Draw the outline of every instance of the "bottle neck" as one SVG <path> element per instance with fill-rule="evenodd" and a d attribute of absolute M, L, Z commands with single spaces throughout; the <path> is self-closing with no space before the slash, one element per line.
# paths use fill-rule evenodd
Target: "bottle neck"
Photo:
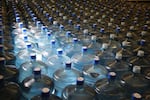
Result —
<path fill-rule="evenodd" d="M 37 70 L 39 71 L 33 71 L 35 81 L 36 80 L 41 79 L 41 70 Z M 36 68 L 35 67 L 35 69 L 36 69 Z"/>
<path fill-rule="evenodd" d="M 115 79 L 108 79 L 109 84 L 114 84 L 115 83 Z"/>
<path fill-rule="evenodd" d="M 41 74 L 34 74 L 34 79 L 36 80 L 41 79 Z"/>
<path fill-rule="evenodd" d="M 62 57 L 64 55 L 62 53 L 58 53 L 57 55 L 58 57 Z"/>
<path fill-rule="evenodd" d="M 51 48 L 54 49 L 56 48 L 56 44 L 51 44 Z"/>
<path fill-rule="evenodd" d="M 44 93 L 42 94 L 41 95 L 42 100 L 49 100 L 50 96 L 50 94 L 49 93 L 45 94 Z"/>
<path fill-rule="evenodd" d="M 82 85 L 76 85 L 77 92 L 78 91 L 80 91 L 84 89 L 83 87 L 84 87 L 83 83 Z"/>
<path fill-rule="evenodd" d="M 97 42 L 95 38 L 93 41 L 92 39 L 92 43 L 96 43 Z"/>
<path fill-rule="evenodd" d="M 82 52 L 82 56 L 86 55 L 88 53 L 86 48 L 85 51 L 83 48 Z"/>
<path fill-rule="evenodd" d="M 71 64 L 66 64 L 65 70 L 71 70 Z"/>
<path fill-rule="evenodd" d="M 36 62 L 36 59 L 32 59 L 31 57 L 30 61 L 32 62 Z"/>
<path fill-rule="evenodd" d="M 99 61 L 94 61 L 93 66 L 96 67 L 99 63 Z"/>

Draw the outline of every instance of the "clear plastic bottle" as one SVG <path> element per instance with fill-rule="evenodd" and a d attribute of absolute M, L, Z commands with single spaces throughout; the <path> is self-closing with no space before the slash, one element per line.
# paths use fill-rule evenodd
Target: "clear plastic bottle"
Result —
<path fill-rule="evenodd" d="M 101 47 L 101 43 L 97 42 L 96 35 L 92 35 L 91 38 L 91 42 L 88 46 L 89 50 L 89 53 L 97 55 L 100 50 Z"/>
<path fill-rule="evenodd" d="M 132 53 L 130 42 L 129 42 L 125 40 L 125 41 L 122 42 L 122 48 L 117 51 L 116 53 L 121 53 L 122 55 L 122 59 L 126 61 L 129 61 L 127 60 L 133 56 L 133 51 Z"/>
<path fill-rule="evenodd" d="M 2 46 L 0 43 L 0 56 L 5 58 L 6 62 L 6 64 L 13 65 L 15 64 L 16 58 L 14 53 L 13 52 L 5 51 L 5 47 L 2 43 Z"/>
<path fill-rule="evenodd" d="M 99 56 L 100 60 L 100 64 L 105 66 L 109 63 L 113 61 L 115 58 L 115 54 L 111 51 L 109 49 L 108 43 L 103 43 L 102 46 L 102 48 L 101 48 L 99 53 L 97 55 Z"/>
<path fill-rule="evenodd" d="M 65 53 L 62 48 L 58 48 L 57 50 L 57 54 L 55 55 L 50 56 L 47 60 L 47 64 L 49 65 L 49 64 L 53 66 L 55 66 L 55 70 L 54 71 L 58 69 L 58 68 L 62 68 L 65 64 L 65 62 L 70 61 L 70 58 L 69 57 L 65 55 Z"/>
<path fill-rule="evenodd" d="M 116 53 L 116 55 L 115 60 L 110 63 L 106 66 L 107 70 L 116 72 L 118 76 L 116 77 L 119 78 L 124 74 L 122 73 L 125 73 L 129 71 L 129 66 L 127 62 L 123 60 L 122 59 L 122 54 L 120 53 Z"/>
<path fill-rule="evenodd" d="M 132 51 L 135 53 L 139 51 L 137 50 L 143 50 L 147 56 L 150 52 L 147 48 L 149 47 L 147 41 L 143 39 L 141 41 L 140 39 L 137 47 L 138 48 L 136 48 Z"/>
<path fill-rule="evenodd" d="M 61 45 L 61 46 L 65 47 L 63 46 L 70 44 L 72 41 L 72 36 L 70 35 L 72 35 L 71 31 L 67 31 L 65 35 L 65 36 L 58 37 L 60 38 L 59 41 Z"/>
<path fill-rule="evenodd" d="M 91 41 L 91 36 L 88 34 L 90 34 L 88 29 L 84 29 L 83 31 L 83 35 L 82 33 L 78 38 L 79 38 L 81 43 L 83 46 L 87 46 L 88 47 L 90 45 Z"/>
<path fill-rule="evenodd" d="M 14 46 L 14 53 L 16 54 L 21 50 L 23 50 L 27 48 L 26 44 L 27 46 L 27 44 L 31 44 L 32 49 L 33 48 L 37 48 L 37 43 L 36 43 L 32 41 L 28 41 L 28 36 L 24 36 L 26 37 L 22 37 L 24 38 L 22 39 L 15 40 L 16 42 Z"/>
<path fill-rule="evenodd" d="M 147 89 L 150 85 L 149 86 L 150 81 L 143 75 L 142 75 L 141 71 L 141 67 L 140 66 L 136 66 L 136 64 L 133 68 L 132 72 L 133 71 L 131 74 L 130 72 L 123 75 L 122 77 L 122 81 L 124 81 L 125 87 L 128 91 L 129 94 L 130 92 L 130 94 L 134 92 L 137 92 L 142 94 L 146 89 L 147 91 Z"/>
<path fill-rule="evenodd" d="M 18 77 L 19 73 L 18 69 L 16 69 L 16 66 L 12 65 L 6 65 L 6 59 L 4 57 L 0 57 L 0 66 L 1 64 L 0 70 L 0 74 L 3 75 L 6 81 L 10 81 L 17 82 Z"/>
<path fill-rule="evenodd" d="M 50 93 L 50 89 L 48 88 L 42 88 L 41 92 L 42 93 L 31 98 L 31 100 L 63 100 L 61 98 L 55 95 Z"/>
<path fill-rule="evenodd" d="M 22 93 L 23 97 L 27 99 L 28 100 L 29 100 L 33 97 L 40 94 L 41 93 L 41 89 L 45 87 L 50 89 L 50 93 L 53 93 L 54 91 L 54 86 L 53 79 L 45 75 L 41 74 L 41 70 L 42 71 L 39 67 L 35 67 L 33 70 L 33 74 L 27 77 L 22 81 L 20 86 L 21 86 Z"/>
<path fill-rule="evenodd" d="M 82 52 L 81 51 L 82 45 L 80 44 L 78 39 L 77 38 L 73 38 L 72 41 L 73 42 L 69 44 L 64 47 L 64 49 L 66 53 L 67 56 L 71 58 L 74 54 Z"/>
<path fill-rule="evenodd" d="M 73 63 L 73 67 L 78 70 L 81 71 L 83 70 L 83 66 L 87 65 L 92 64 L 93 60 L 93 59 L 95 55 L 90 54 L 86 51 L 89 49 L 85 46 L 82 47 L 82 52 L 80 53 L 74 54 L 71 59 L 72 63 Z"/>
<path fill-rule="evenodd" d="M 0 94 L 1 92 L 0 97 L 2 100 L 20 100 L 20 96 L 21 94 L 20 91 L 21 93 L 19 85 L 13 82 L 8 82 L 8 83 L 3 80 L 5 80 L 5 76 L 1 75 L 0 76 Z"/>
<path fill-rule="evenodd" d="M 65 37 L 66 33 L 66 31 L 64 27 L 64 25 L 60 25 L 59 28 L 59 30 L 58 30 L 54 33 L 56 37 L 56 38 L 58 41 L 63 37 Z"/>
<path fill-rule="evenodd" d="M 54 55 L 57 55 L 57 49 L 60 47 L 57 40 L 52 39 L 49 44 L 48 42 L 46 46 L 45 44 L 45 47 L 41 49 L 42 54 L 42 58 L 44 62 L 45 61 L 50 57 Z"/>
<path fill-rule="evenodd" d="M 123 86 L 122 86 L 120 81 L 116 79 L 117 74 L 114 72 L 109 72 L 108 74 L 108 78 L 105 78 L 101 80 L 98 80 L 95 84 L 95 89 L 97 93 L 97 99 L 100 100 L 111 100 L 109 99 L 114 100 L 119 100 L 125 97 L 126 97 L 126 92 Z"/>
<path fill-rule="evenodd" d="M 26 44 L 27 48 L 19 51 L 16 55 L 16 65 L 18 69 L 22 63 L 23 64 L 25 62 L 30 60 L 30 55 L 31 53 L 35 53 L 40 60 L 42 60 L 42 54 L 39 52 L 41 51 L 39 51 L 35 48 L 33 48 L 31 43 L 27 43 L 29 44 Z"/>
<path fill-rule="evenodd" d="M 73 84 L 71 85 L 75 84 L 77 77 L 81 76 L 81 73 L 73 68 L 72 67 L 71 63 L 69 60 L 67 63 L 66 61 L 65 68 L 60 68 L 54 72 L 53 76 L 56 92 L 57 90 L 57 95 L 60 96 L 61 96 L 62 90 L 68 85 L 69 85 Z"/>
<path fill-rule="evenodd" d="M 65 100 L 96 100 L 96 93 L 93 88 L 88 86 L 89 85 L 84 84 L 84 78 L 82 77 L 78 77 L 77 80 L 76 85 L 69 85 L 65 87 L 62 93 L 62 99 Z"/>
<path fill-rule="evenodd" d="M 48 75 L 48 70 L 49 72 L 48 68 L 49 66 L 40 60 L 38 58 L 35 53 L 31 53 L 30 56 L 30 60 L 25 62 L 22 64 L 21 65 L 19 69 L 19 74 L 20 72 L 19 77 L 19 84 L 21 82 L 27 77 L 31 75 L 32 75 L 33 70 L 36 66 L 37 67 L 41 68 L 41 73 L 45 75 Z"/>
<path fill-rule="evenodd" d="M 130 66 L 131 68 L 135 65 L 136 65 L 140 66 L 144 68 L 145 66 L 145 68 L 148 67 L 149 67 L 150 61 L 149 63 L 150 59 L 149 56 L 145 55 L 145 52 L 142 50 L 138 50 L 136 56 L 134 56 L 128 59 L 129 61 Z"/>
<path fill-rule="evenodd" d="M 114 54 L 116 52 L 118 48 L 121 48 L 121 44 L 117 41 L 115 40 L 116 36 L 115 34 L 110 34 L 110 38 L 108 44 L 109 44 L 109 48 Z"/>
<path fill-rule="evenodd" d="M 93 61 L 93 65 L 88 65 L 84 66 L 83 71 L 85 82 L 87 84 L 91 86 L 95 86 L 94 85 L 96 81 L 101 79 L 106 78 L 107 74 L 107 68 L 106 70 L 105 66 L 100 65 L 99 61 L 100 63 L 100 60 L 98 56 L 96 56 Z"/>
<path fill-rule="evenodd" d="M 59 30 L 59 25 L 58 21 L 53 21 L 53 24 L 48 28 L 51 30 L 55 33 L 56 32 Z"/>

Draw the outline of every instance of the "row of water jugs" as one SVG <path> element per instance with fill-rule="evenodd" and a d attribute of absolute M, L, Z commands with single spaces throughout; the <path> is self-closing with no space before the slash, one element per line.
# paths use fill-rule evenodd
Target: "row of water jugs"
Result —
<path fill-rule="evenodd" d="M 19 89 L 22 95 L 21 99 L 34 100 L 62 100 L 60 99 L 67 100 L 111 100 L 149 100 L 150 96 L 150 90 L 149 59 L 149 53 L 147 41 L 148 39 L 144 37 L 144 34 L 149 32 L 148 25 L 144 26 L 143 35 L 134 33 L 135 32 L 134 27 L 130 27 L 129 31 L 125 30 L 126 34 L 121 34 L 121 27 L 117 26 L 113 31 L 105 32 L 105 28 L 98 29 L 99 25 L 93 23 L 93 29 L 86 22 L 85 18 L 83 16 L 84 23 L 79 23 L 75 20 L 69 20 L 69 29 L 67 28 L 65 22 L 66 18 L 60 19 L 54 12 L 53 16 L 57 18 L 54 18 L 49 16 L 49 13 L 45 14 L 49 17 L 47 17 L 39 11 L 42 9 L 46 10 L 47 7 L 41 6 L 40 2 L 36 1 L 28 2 L 22 2 L 19 8 L 14 1 L 12 1 L 12 13 L 14 16 L 16 22 L 11 26 L 13 29 L 11 35 L 13 42 L 13 49 L 12 53 L 14 54 L 16 58 L 14 66 L 7 65 L 9 60 L 6 60 L 6 57 L 1 57 L 1 61 L 0 61 L 3 66 L 2 70 L 2 74 L 0 78 L 2 84 L 7 88 L 13 89 L 14 85 L 15 85 L 18 91 L 11 91 L 13 95 L 15 93 L 19 95 Z M 5 33 L 1 38 L 1 51 L 4 56 L 7 52 L 4 47 L 6 46 L 3 41 L 7 41 L 4 37 Z M 25 14 L 28 14 L 27 26 L 23 18 Z M 19 85 L 17 88 L 17 84 L 10 82 L 6 84 L 4 81 L 16 81 Z M 50 2 L 44 1 L 41 3 L 48 4 L 53 4 L 54 2 Z M 58 5 L 64 4 L 64 2 L 59 2 Z M 109 23 L 110 27 L 114 23 Z M 55 5 L 49 5 L 49 7 L 54 6 Z M 143 38 L 138 38 L 139 35 Z M 18 77 L 17 82 L 15 79 Z M 47 22 L 47 18 L 50 20 Z M 71 22 L 73 21 L 75 25 Z M 21 12 L 22 9 L 24 12 Z M 107 10 L 110 8 L 106 8 Z M 94 34 L 92 33 L 94 30 Z M 50 25 L 46 24 L 49 23 Z"/>

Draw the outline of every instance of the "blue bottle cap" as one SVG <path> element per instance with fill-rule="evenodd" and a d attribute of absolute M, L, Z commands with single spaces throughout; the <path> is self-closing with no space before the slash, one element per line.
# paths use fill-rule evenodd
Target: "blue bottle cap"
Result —
<path fill-rule="evenodd" d="M 37 21 L 36 24 L 36 26 L 39 26 L 41 23 L 41 21 Z"/>
<path fill-rule="evenodd" d="M 64 26 L 62 25 L 60 25 L 59 28 L 60 30 L 64 30 Z"/>
<path fill-rule="evenodd" d="M 41 29 L 43 31 L 47 30 L 46 29 L 46 26 L 42 26 Z"/>
<path fill-rule="evenodd" d="M 30 11 L 30 8 L 27 8 L 28 11 Z"/>
<path fill-rule="evenodd" d="M 98 58 L 100 57 L 96 56 L 94 58 L 94 64 L 99 64 L 100 59 Z"/>
<path fill-rule="evenodd" d="M 30 56 L 31 59 L 35 60 L 36 58 L 36 54 L 35 53 L 31 53 Z"/>
<path fill-rule="evenodd" d="M 53 21 L 53 17 L 50 17 L 48 18 L 51 23 Z"/>
<path fill-rule="evenodd" d="M 34 17 L 36 15 L 33 13 L 31 13 L 31 16 Z"/>
<path fill-rule="evenodd" d="M 26 44 L 27 48 L 31 48 L 32 46 L 32 44 L 30 43 L 28 43 Z M 27 36 L 24 37 L 27 38 Z"/>
<path fill-rule="evenodd" d="M 82 49 L 83 52 L 87 51 L 87 47 L 85 46 L 83 46 Z"/>
<path fill-rule="evenodd" d="M 30 16 L 32 14 L 32 10 L 30 10 L 29 12 Z"/>
<path fill-rule="evenodd" d="M 49 13 L 46 13 L 45 16 L 48 17 L 49 17 Z"/>
<path fill-rule="evenodd" d="M 48 38 L 49 37 L 51 36 L 51 32 L 49 30 L 47 33 Z"/>
<path fill-rule="evenodd" d="M 114 72 L 109 72 L 108 75 L 108 79 L 111 80 L 115 80 L 116 78 L 116 73 Z"/>
<path fill-rule="evenodd" d="M 33 70 L 34 75 L 40 75 L 41 73 L 41 68 L 37 67 L 36 66 Z"/>
<path fill-rule="evenodd" d="M 100 31 L 100 33 L 104 33 L 105 29 L 103 28 L 101 28 Z"/>
<path fill-rule="evenodd" d="M 27 41 L 28 40 L 28 36 L 26 34 L 24 37 L 24 41 Z M 27 48 L 31 48 L 31 46 L 27 45 Z"/>
<path fill-rule="evenodd" d="M 51 40 L 51 44 L 53 45 L 57 42 L 55 40 Z"/>
<path fill-rule="evenodd" d="M 22 33 L 26 33 L 27 31 L 27 29 L 26 28 L 22 28 Z"/>
<path fill-rule="evenodd" d="M 132 100 L 142 100 L 142 98 L 141 94 L 137 93 L 133 93 L 132 96 Z"/>
<path fill-rule="evenodd" d="M 68 24 L 72 25 L 73 23 L 73 21 L 72 20 L 68 20 Z"/>
<path fill-rule="evenodd" d="M 60 47 L 58 50 L 57 48 L 57 52 L 59 55 L 63 54 L 63 51 Z"/>
<path fill-rule="evenodd" d="M 76 15 L 74 11 L 72 14 L 72 17 L 76 17 Z"/>
<path fill-rule="evenodd" d="M 20 16 L 18 12 L 16 12 L 15 16 L 18 17 Z"/>
<path fill-rule="evenodd" d="M 124 17 L 122 17 L 121 21 L 125 21 L 127 19 Z"/>
<path fill-rule="evenodd" d="M 80 26 L 81 28 L 80 24 L 77 24 L 76 27 L 77 30 L 80 30 Z"/>
<path fill-rule="evenodd" d="M 143 28 L 144 31 L 147 31 L 148 29 L 148 25 L 144 25 Z"/>
<path fill-rule="evenodd" d="M 23 28 L 23 23 L 21 22 L 17 25 L 19 25 L 19 28 Z"/>
<path fill-rule="evenodd" d="M 21 17 L 16 17 L 16 21 L 17 23 L 21 21 L 20 18 Z"/>
<path fill-rule="evenodd" d="M 120 26 L 116 27 L 116 33 L 119 33 L 120 31 L 120 27 L 118 27 Z"/>
<path fill-rule="evenodd" d="M 96 29 L 97 25 L 98 24 L 94 24 L 93 23 L 92 28 Z"/>
<path fill-rule="evenodd" d="M 71 62 L 69 61 L 68 60 L 65 64 L 67 69 L 68 67 L 70 70 L 71 66 Z"/>
<path fill-rule="evenodd" d="M 43 8 L 40 8 L 41 13 L 43 10 Z"/>
<path fill-rule="evenodd" d="M 77 83 L 75 84 L 79 85 L 83 85 L 84 83 L 84 78 L 82 77 L 78 77 L 77 79 Z"/>
<path fill-rule="evenodd" d="M 145 45 L 146 41 L 147 40 L 140 40 L 140 45 L 143 46 Z"/>
<path fill-rule="evenodd" d="M 73 38 L 73 42 L 75 43 L 79 41 L 78 40 L 77 38 Z"/>
<path fill-rule="evenodd" d="M 36 21 L 37 19 L 36 15 L 35 17 L 32 18 L 33 21 Z"/>
<path fill-rule="evenodd" d="M 46 88 L 42 88 L 42 91 L 41 96 L 45 98 L 49 97 L 50 95 L 50 89 L 45 87 Z"/>
<path fill-rule="evenodd" d="M 69 36 L 71 36 L 71 31 L 67 31 L 66 34 L 67 38 Z"/>

